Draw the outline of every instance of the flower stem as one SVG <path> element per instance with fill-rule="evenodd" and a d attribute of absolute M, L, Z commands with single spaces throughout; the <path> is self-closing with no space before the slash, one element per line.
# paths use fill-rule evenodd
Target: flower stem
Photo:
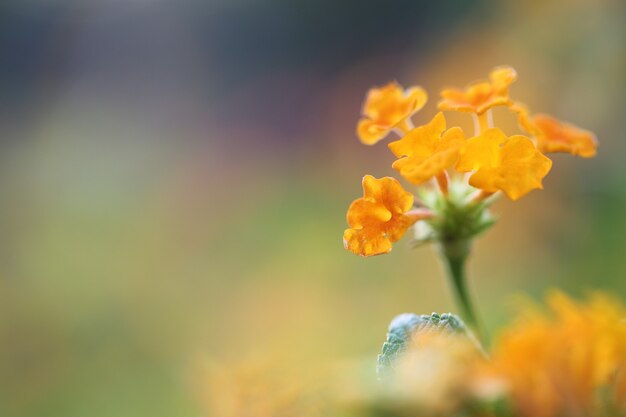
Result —
<path fill-rule="evenodd" d="M 413 125 L 412 121 L 408 118 L 399 123 L 395 126 L 394 130 L 399 137 L 402 137 L 407 134 L 407 133 L 413 129 Z"/>
<path fill-rule="evenodd" d="M 474 130 L 474 135 L 477 136 L 484 132 L 488 129 L 493 127 L 493 117 L 491 109 L 479 115 L 473 112 Z"/>
<path fill-rule="evenodd" d="M 445 170 L 435 176 L 437 184 L 441 192 L 444 196 L 448 194 L 449 184 L 449 177 L 448 173 Z"/>
<path fill-rule="evenodd" d="M 448 278 L 454 294 L 456 302 L 462 318 L 474 333 L 484 348 L 488 347 L 488 342 L 487 335 L 478 320 L 467 287 L 465 273 L 465 263 L 469 253 L 469 247 L 470 243 L 467 241 L 459 241 L 455 242 L 442 243 L 442 257 L 444 261 Z"/>

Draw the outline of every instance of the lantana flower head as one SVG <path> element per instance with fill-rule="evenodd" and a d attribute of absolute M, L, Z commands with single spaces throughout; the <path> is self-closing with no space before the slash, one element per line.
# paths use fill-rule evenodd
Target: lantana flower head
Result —
<path fill-rule="evenodd" d="M 363 118 L 358 122 L 357 129 L 357 134 L 363 144 L 372 145 L 385 138 L 393 128 L 406 129 L 405 122 L 409 117 L 418 111 L 426 104 L 428 96 L 425 90 L 420 87 L 413 87 L 405 90 L 396 82 L 391 82 L 383 86 L 370 89 L 367 94 L 362 111 Z"/>
<path fill-rule="evenodd" d="M 487 80 L 471 83 L 464 89 L 445 88 L 441 93 L 440 110 L 468 112 L 474 116 L 474 135 L 468 136 L 460 127 L 448 126 L 444 114 L 440 112 L 426 124 L 413 128 L 411 115 L 423 107 L 428 95 L 420 86 L 405 90 L 395 82 L 369 90 L 363 108 L 363 117 L 358 123 L 357 132 L 361 141 L 371 146 L 393 131 L 399 138 L 388 145 L 397 158 L 392 165 L 407 182 L 419 186 L 416 199 L 394 179 L 366 176 L 363 182 L 364 196 L 353 202 L 348 211 L 349 228 L 344 232 L 344 246 L 353 253 L 366 256 L 390 252 L 393 243 L 415 224 L 414 243 L 435 242 L 442 246 L 443 252 L 463 260 L 468 255 L 472 239 L 494 224 L 488 208 L 498 195 L 503 194 L 515 201 L 535 189 L 542 189 L 543 179 L 551 169 L 552 161 L 543 153 L 564 151 L 587 157 L 595 155 L 596 140 L 592 133 L 541 114 L 532 116 L 527 107 L 509 98 L 509 88 L 517 80 L 517 72 L 509 66 L 499 66 L 491 71 Z M 521 131 L 526 134 L 506 135 L 494 125 L 492 111 L 493 106 L 505 106 L 517 114 Z M 385 193 L 372 190 L 387 190 L 394 198 L 382 197 Z"/>
<path fill-rule="evenodd" d="M 507 106 L 513 104 L 508 94 L 509 87 L 517 78 L 517 73 L 513 68 L 506 66 L 502 66 L 494 69 L 490 72 L 488 81 L 486 80 L 477 81 L 468 85 L 464 90 L 453 88 L 444 89 L 441 93 L 442 100 L 438 104 L 440 110 L 451 111 L 472 112 L 480 115 L 495 106 L 503 105 Z"/>

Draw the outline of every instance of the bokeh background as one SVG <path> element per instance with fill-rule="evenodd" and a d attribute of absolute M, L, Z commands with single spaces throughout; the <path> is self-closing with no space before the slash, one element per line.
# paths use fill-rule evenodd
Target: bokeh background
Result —
<path fill-rule="evenodd" d="M 393 175 L 386 146 L 362 147 L 353 133 L 366 89 L 395 79 L 405 85 L 420 84 L 430 92 L 431 102 L 414 120 L 425 123 L 432 116 L 440 87 L 465 85 L 499 64 L 513 65 L 521 75 L 511 94 L 535 110 L 548 112 L 597 132 L 601 145 L 597 159 L 584 160 L 558 155 L 544 188 L 515 203 L 503 200 L 494 207 L 500 223 L 478 242 L 470 265 L 471 285 L 486 323 L 494 331 L 511 317 L 511 300 L 521 293 L 539 299 L 548 288 L 560 287 L 576 295 L 597 287 L 623 297 L 626 290 L 626 143 L 624 119 L 626 104 L 626 3 L 620 0 L 390 1 L 195 0 L 1 1 L 0 11 L 0 415 L 14 417 L 207 416 L 198 395 L 196 366 L 275 351 L 297 352 L 298 357 L 320 363 L 344 357 L 375 357 L 390 319 L 399 312 L 454 311 L 433 249 L 412 249 L 402 240 L 390 255 L 365 260 L 343 251 L 341 240 L 347 205 L 359 195 L 362 175 Z M 513 133 L 515 122 L 504 110 L 495 115 Z M 455 121 L 470 126 L 461 115 Z"/>

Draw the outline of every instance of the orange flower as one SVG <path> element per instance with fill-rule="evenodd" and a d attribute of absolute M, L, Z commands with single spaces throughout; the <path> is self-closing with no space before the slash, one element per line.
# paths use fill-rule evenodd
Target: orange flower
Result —
<path fill-rule="evenodd" d="M 528 110 L 522 103 L 515 103 L 511 108 L 517 115 L 520 128 L 536 137 L 538 149 L 542 152 L 549 153 L 562 152 L 580 156 L 586 158 L 590 158 L 596 155 L 598 145 L 596 136 L 591 132 L 568 123 L 564 123 L 549 115 L 545 114 L 538 114 L 530 117 Z"/>
<path fill-rule="evenodd" d="M 626 364 L 626 310 L 619 302 L 601 294 L 594 295 L 587 303 L 577 302 L 558 292 L 548 296 L 549 315 L 534 306 L 514 325 L 510 327 L 496 343 L 490 367 L 508 385 L 520 417 L 551 417 L 569 415 L 589 416 L 604 415 L 607 410 L 614 410 L 614 415 L 626 415 L 626 392 L 622 391 L 624 384 L 624 368 Z"/>
<path fill-rule="evenodd" d="M 415 184 L 420 184 L 442 173 L 457 162 L 460 149 L 465 140 L 462 129 L 456 127 L 446 131 L 446 121 L 443 113 L 439 112 L 429 124 L 414 129 L 409 132 L 401 139 L 390 143 L 389 147 L 398 158 L 392 165 L 394 169 L 398 170 L 403 177 Z"/>
<path fill-rule="evenodd" d="M 473 112 L 480 115 L 494 106 L 503 105 L 509 106 L 513 103 L 508 96 L 508 91 L 509 87 L 517 78 L 517 73 L 513 68 L 506 66 L 501 66 L 492 70 L 489 75 L 489 81 L 478 81 L 470 84 L 463 90 L 452 88 L 444 89 L 441 93 L 442 100 L 438 104 L 439 109 L 445 111 L 452 111 Z"/>
<path fill-rule="evenodd" d="M 370 89 L 367 95 L 362 110 L 363 118 L 358 122 L 357 129 L 357 134 L 363 144 L 373 145 L 382 139 L 393 129 L 402 125 L 405 120 L 424 106 L 427 100 L 427 94 L 425 90 L 420 87 L 413 87 L 405 91 L 397 82 L 391 82 L 382 87 Z"/>
<path fill-rule="evenodd" d="M 476 137 L 469 139 L 461 154 L 456 169 L 462 172 L 476 171 L 470 178 L 469 184 L 490 193 L 500 190 L 513 200 L 518 199 L 533 189 L 542 189 L 541 182 L 550 170 L 552 162 L 540 152 L 536 148 L 530 139 L 521 135 L 517 135 L 507 138 L 505 134 L 497 128 L 493 128 Z"/>
<path fill-rule="evenodd" d="M 414 199 L 412 194 L 404 190 L 396 179 L 389 177 L 377 179 L 370 175 L 366 175 L 362 180 L 363 197 L 356 200 L 350 205 L 347 215 L 347 221 L 350 227 L 344 231 L 344 247 L 357 255 L 369 256 L 387 253 L 392 249 L 392 243 L 399 240 L 410 226 L 422 217 L 416 213 L 407 213 L 412 207 Z"/>
<path fill-rule="evenodd" d="M 593 133 L 568 123 L 563 123 L 553 117 L 546 114 L 539 114 L 534 116 L 532 120 L 538 131 L 537 137 L 538 147 L 542 152 L 564 152 L 583 157 L 588 158 L 595 156 L 597 148 L 597 139 Z"/>

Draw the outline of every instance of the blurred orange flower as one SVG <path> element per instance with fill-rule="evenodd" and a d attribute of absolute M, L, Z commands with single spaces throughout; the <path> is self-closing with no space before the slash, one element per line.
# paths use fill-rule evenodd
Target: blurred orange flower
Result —
<path fill-rule="evenodd" d="M 510 106 L 512 103 L 508 95 L 509 86 L 517 79 L 517 73 L 513 68 L 506 66 L 502 66 L 493 69 L 490 73 L 488 81 L 482 80 L 470 84 L 463 90 L 452 88 L 444 89 L 441 93 L 442 100 L 438 104 L 439 109 L 445 111 L 452 111 L 473 112 L 480 115 L 494 106 L 503 105 Z"/>
<path fill-rule="evenodd" d="M 357 129 L 357 134 L 363 144 L 373 145 L 385 137 L 392 129 L 397 128 L 409 130 L 405 123 L 407 118 L 422 108 L 427 101 L 428 96 L 425 90 L 420 87 L 413 87 L 405 91 L 397 82 L 391 82 L 382 87 L 369 89 L 362 110 L 363 118 L 358 122 Z"/>
<path fill-rule="evenodd" d="M 586 303 L 577 302 L 557 291 L 548 297 L 549 315 L 534 307 L 515 325 L 509 328 L 496 344 L 490 368 L 506 382 L 521 417 L 549 417 L 569 415 L 575 416 L 622 415 L 626 412 L 626 378 L 624 371 L 626 364 L 626 309 L 617 301 L 605 295 L 596 294 Z"/>
<path fill-rule="evenodd" d="M 564 152 L 583 157 L 588 158 L 595 156 L 597 151 L 597 139 L 593 133 L 568 123 L 563 123 L 551 116 L 546 114 L 539 114 L 534 116 L 532 120 L 538 131 L 537 138 L 538 148 L 543 152 Z"/>
<path fill-rule="evenodd" d="M 422 217 L 417 213 L 407 213 L 412 208 L 414 199 L 412 194 L 404 190 L 396 179 L 389 177 L 377 179 L 370 175 L 366 175 L 362 180 L 363 197 L 356 200 L 350 205 L 347 215 L 347 221 L 350 227 L 344 231 L 343 239 L 345 248 L 356 254 L 363 256 L 369 256 L 387 253 L 392 249 L 392 243 L 399 240 L 410 226 Z"/>
<path fill-rule="evenodd" d="M 390 143 L 389 147 L 399 159 L 394 162 L 392 167 L 400 172 L 403 177 L 415 184 L 420 184 L 442 173 L 457 162 L 460 149 L 465 140 L 463 131 L 457 126 L 446 131 L 446 121 L 443 113 L 439 112 L 430 123 L 416 128 L 407 133 L 402 139 Z"/>
<path fill-rule="evenodd" d="M 511 108 L 517 115 L 520 128 L 535 137 L 537 141 L 537 146 L 539 150 L 545 153 L 552 153 L 559 152 L 568 153 L 586 158 L 590 158 L 596 156 L 598 143 L 594 133 L 580 128 L 572 124 L 562 122 L 555 118 L 547 114 L 538 114 L 531 117 L 527 108 L 522 103 L 515 103 Z"/>
<path fill-rule="evenodd" d="M 462 172 L 477 171 L 470 177 L 469 184 L 490 193 L 502 190 L 511 200 L 516 200 L 532 190 L 542 188 L 542 180 L 550 170 L 552 161 L 539 152 L 529 138 L 521 135 L 512 136 L 508 138 L 502 131 L 496 128 L 486 130 L 481 135 L 468 139 L 463 149 L 456 169 Z"/>

